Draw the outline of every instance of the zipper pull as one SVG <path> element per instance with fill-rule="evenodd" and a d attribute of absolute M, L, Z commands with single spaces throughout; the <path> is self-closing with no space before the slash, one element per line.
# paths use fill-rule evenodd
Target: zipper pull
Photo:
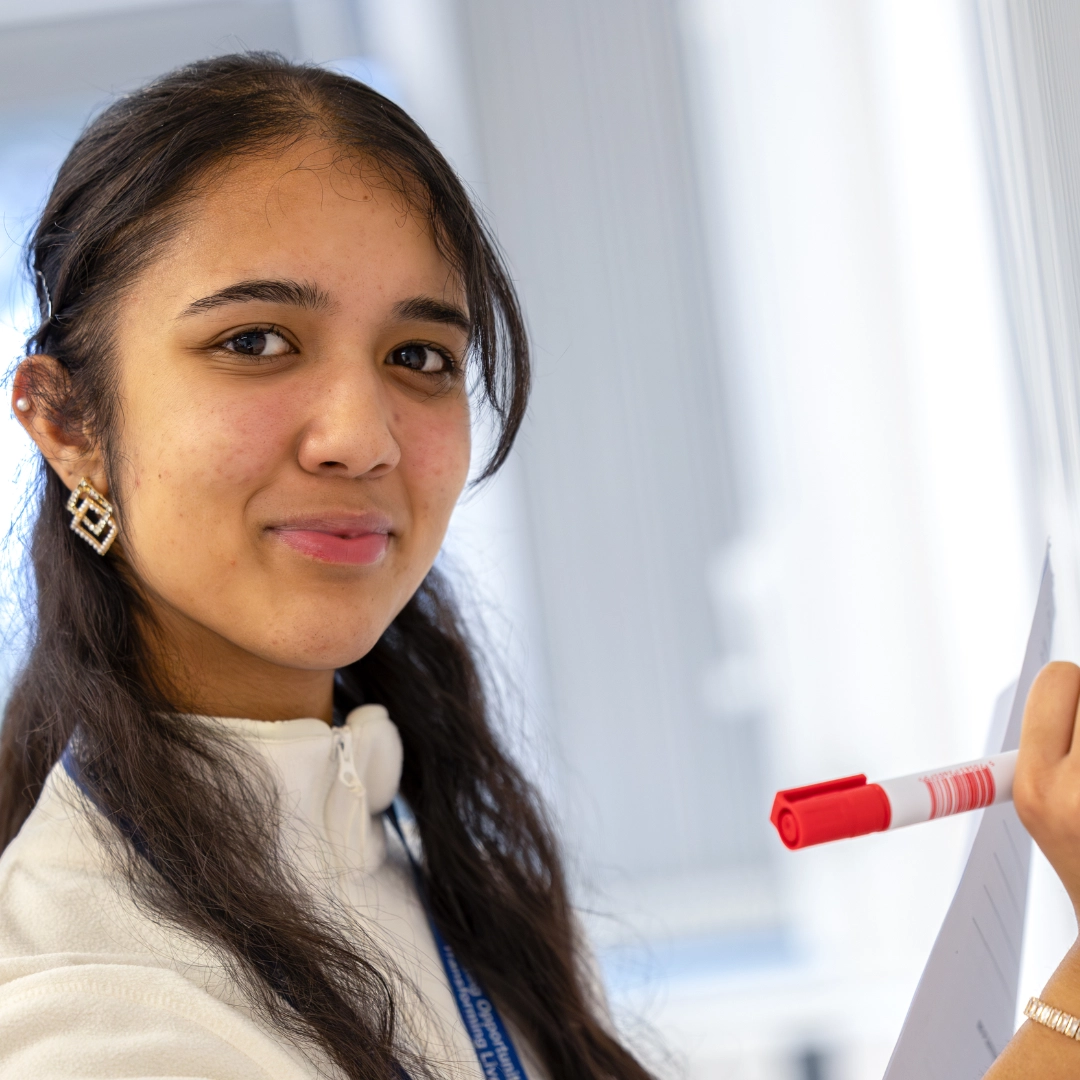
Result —
<path fill-rule="evenodd" d="M 338 758 L 338 780 L 351 791 L 359 795 L 364 794 L 364 787 L 355 767 L 353 756 L 352 731 L 344 725 L 334 730 L 334 743 Z"/>

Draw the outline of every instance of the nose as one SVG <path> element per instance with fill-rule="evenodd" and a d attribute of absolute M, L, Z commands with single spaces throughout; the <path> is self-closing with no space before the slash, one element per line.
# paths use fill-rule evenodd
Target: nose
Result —
<path fill-rule="evenodd" d="M 326 380 L 312 397 L 312 414 L 301 436 L 297 457 L 302 468 L 311 474 L 374 479 L 391 471 L 400 462 L 401 450 L 392 429 L 392 409 L 378 378 L 371 372 L 362 370 L 365 365 L 351 364 L 339 377 Z"/>

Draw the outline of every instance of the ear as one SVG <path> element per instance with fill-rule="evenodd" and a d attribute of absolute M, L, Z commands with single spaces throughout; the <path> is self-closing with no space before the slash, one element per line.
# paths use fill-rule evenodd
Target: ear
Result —
<path fill-rule="evenodd" d="M 13 413 L 35 443 L 45 459 L 69 489 L 74 489 L 84 477 L 99 491 L 108 496 L 108 485 L 99 440 L 91 435 L 84 424 L 64 416 L 55 404 L 68 398 L 70 391 L 69 375 L 55 358 L 45 355 L 34 355 L 23 360 L 16 371 L 12 394 Z"/>

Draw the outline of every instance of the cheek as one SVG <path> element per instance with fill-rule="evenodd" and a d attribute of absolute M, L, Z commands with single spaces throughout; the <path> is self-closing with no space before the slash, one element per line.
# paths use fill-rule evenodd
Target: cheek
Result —
<path fill-rule="evenodd" d="M 290 434 L 294 425 L 287 394 L 248 395 L 232 400 L 219 398 L 151 412 L 144 432 L 133 433 L 129 443 L 138 450 L 131 458 L 137 484 L 143 478 L 151 478 L 168 488 L 185 487 L 192 498 L 214 498 L 215 488 L 234 492 L 261 483 L 291 443 Z"/>
<path fill-rule="evenodd" d="M 400 466 L 410 494 L 417 525 L 431 533 L 436 533 L 435 544 L 440 543 L 451 513 L 467 479 L 470 462 L 470 425 L 467 401 L 463 400 L 455 409 L 448 408 L 439 414 L 406 418 L 399 426 L 402 457 Z"/>
<path fill-rule="evenodd" d="M 265 393 L 229 399 L 178 402 L 175 395 L 169 398 L 169 408 L 131 409 L 129 413 L 143 418 L 137 430 L 126 424 L 122 439 L 125 461 L 123 484 L 125 491 L 124 514 L 129 552 L 144 573 L 155 580 L 162 571 L 162 558 L 183 566 L 233 565 L 244 521 L 242 510 L 251 496 L 274 477 L 291 445 L 293 417 L 288 396 Z"/>

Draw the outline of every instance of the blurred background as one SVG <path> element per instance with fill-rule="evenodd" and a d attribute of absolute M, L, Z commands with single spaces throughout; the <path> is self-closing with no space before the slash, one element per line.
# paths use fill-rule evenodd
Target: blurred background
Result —
<path fill-rule="evenodd" d="M 31 320 L 20 249 L 58 164 L 85 120 L 117 94 L 183 62 L 237 49 L 268 49 L 335 67 L 367 81 L 409 109 L 454 163 L 487 213 L 520 287 L 535 347 L 537 382 L 530 416 L 509 466 L 461 505 L 447 547 L 474 615 L 498 657 L 511 737 L 552 801 L 619 1026 L 663 1076 L 739 1080 L 869 1080 L 880 1076 L 957 879 L 975 823 L 970 818 L 788 854 L 766 824 L 774 790 L 862 770 L 876 778 L 981 755 L 995 697 L 1018 672 L 1047 535 L 1053 535 L 1059 604 L 1058 655 L 1080 658 L 1080 47 L 1080 8 L 1066 0 L 213 0 L 0 0 L 0 356 L 14 363 Z M 1036 992 L 1076 932 L 1068 904 L 1044 862 L 1035 863 L 1020 1000 Z M 11 419 L 0 421 L 0 515 L 15 515 L 26 483 L 27 445 Z"/>

